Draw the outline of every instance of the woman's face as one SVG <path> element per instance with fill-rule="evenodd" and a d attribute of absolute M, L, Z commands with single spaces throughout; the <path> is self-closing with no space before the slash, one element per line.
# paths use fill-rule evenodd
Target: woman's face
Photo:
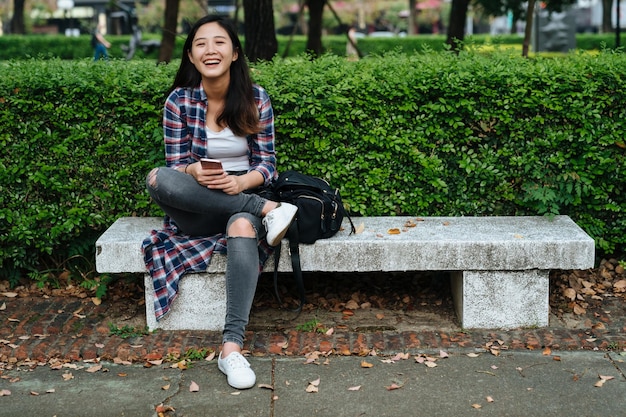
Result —
<path fill-rule="evenodd" d="M 191 50 L 187 53 L 191 62 L 200 73 L 204 79 L 218 79 L 224 77 L 229 77 L 231 63 L 238 59 L 238 53 L 233 50 L 233 44 L 226 30 L 221 27 L 217 22 L 211 22 L 201 26 L 196 33 L 193 40 Z"/>

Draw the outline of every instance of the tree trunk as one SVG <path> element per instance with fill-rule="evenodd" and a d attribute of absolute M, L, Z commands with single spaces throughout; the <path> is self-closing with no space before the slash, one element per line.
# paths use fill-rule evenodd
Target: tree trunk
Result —
<path fill-rule="evenodd" d="M 523 42 L 522 57 L 528 57 L 528 53 L 530 48 L 534 15 L 535 4 L 535 0 L 529 0 L 527 5 L 526 22 L 524 38 Z"/>
<path fill-rule="evenodd" d="M 416 26 L 417 19 L 416 6 L 416 0 L 409 0 L 409 15 L 407 18 L 407 32 L 410 36 L 417 33 Z"/>
<path fill-rule="evenodd" d="M 14 11 L 13 16 L 11 20 L 11 34 L 25 34 L 24 12 L 25 0 L 14 0 Z"/>
<path fill-rule="evenodd" d="M 262 60 L 269 61 L 273 59 L 278 50 L 278 45 L 275 33 L 274 17 L 273 13 L 272 0 L 243 0 L 245 36 L 245 53 L 248 59 L 252 62 L 256 62 Z"/>
<path fill-rule="evenodd" d="M 177 26 L 179 7 L 179 0 L 166 0 L 165 4 L 164 19 L 164 24 L 162 34 L 162 38 L 159 52 L 158 61 L 168 63 L 172 60 L 175 45 L 177 30 Z"/>
<path fill-rule="evenodd" d="M 608 33 L 612 32 L 612 26 L 611 17 L 612 7 L 614 0 L 606 0 L 602 0 L 602 22 L 601 29 L 602 33 Z"/>
<path fill-rule="evenodd" d="M 462 47 L 465 31 L 465 25 L 469 3 L 469 0 L 453 0 L 450 13 L 450 20 L 448 30 L 446 43 L 450 46 L 452 51 L 458 53 Z"/>
<path fill-rule="evenodd" d="M 323 11 L 326 1 L 327 0 L 308 0 L 309 14 L 309 28 L 306 47 L 307 52 L 311 53 L 312 55 L 316 57 L 322 54 L 322 42 L 321 38 L 322 34 L 322 25 Z"/>

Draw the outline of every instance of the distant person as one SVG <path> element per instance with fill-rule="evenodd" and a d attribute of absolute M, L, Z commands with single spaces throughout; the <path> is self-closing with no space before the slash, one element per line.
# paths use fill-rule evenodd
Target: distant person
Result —
<path fill-rule="evenodd" d="M 108 56 L 107 49 L 111 47 L 111 44 L 105 39 L 101 33 L 101 26 L 99 23 L 92 36 L 92 46 L 95 50 L 94 55 L 94 62 L 102 58 L 108 60 Z"/>
<path fill-rule="evenodd" d="M 135 25 L 133 25 L 133 30 L 131 38 L 129 44 L 128 51 L 126 57 L 127 60 L 131 60 L 134 55 L 137 47 L 140 43 L 141 42 L 142 34 L 141 30 Z"/>
<path fill-rule="evenodd" d="M 356 47 L 357 43 L 356 30 L 354 26 L 351 26 L 348 31 L 348 41 L 346 45 L 346 55 L 349 60 L 358 60 L 359 57 L 358 52 Z"/>

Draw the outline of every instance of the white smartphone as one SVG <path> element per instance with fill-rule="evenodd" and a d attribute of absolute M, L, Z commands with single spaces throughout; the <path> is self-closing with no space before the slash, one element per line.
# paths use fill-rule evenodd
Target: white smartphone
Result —
<path fill-rule="evenodd" d="M 202 158 L 200 160 L 202 168 L 207 169 L 223 169 L 223 167 L 221 161 L 216 159 Z"/>

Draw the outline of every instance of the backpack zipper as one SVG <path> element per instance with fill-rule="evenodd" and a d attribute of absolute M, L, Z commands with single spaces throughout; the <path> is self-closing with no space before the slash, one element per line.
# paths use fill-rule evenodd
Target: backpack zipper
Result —
<path fill-rule="evenodd" d="M 325 217 L 323 207 L 323 201 L 319 198 L 307 195 L 302 195 L 297 198 L 305 198 L 315 200 L 319 202 L 320 208 L 320 219 L 321 227 L 320 227 L 323 233 L 327 232 L 326 231 L 326 228 L 324 222 Z"/>

